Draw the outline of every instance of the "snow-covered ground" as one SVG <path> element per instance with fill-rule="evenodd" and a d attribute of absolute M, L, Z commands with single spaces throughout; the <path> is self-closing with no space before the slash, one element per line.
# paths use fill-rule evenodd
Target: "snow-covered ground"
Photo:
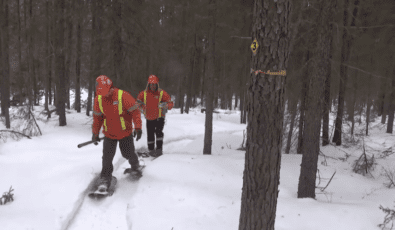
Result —
<path fill-rule="evenodd" d="M 67 115 L 67 127 L 59 127 L 56 114 L 47 122 L 37 121 L 44 135 L 18 141 L 9 139 L 5 142 L 0 142 L 0 192 L 6 192 L 11 185 L 15 190 L 14 201 L 0 206 L 0 230 L 17 230 L 28 229 L 45 230 L 68 229 L 73 230 L 84 229 L 182 230 L 238 230 L 241 200 L 242 178 L 244 166 L 244 152 L 235 150 L 240 146 L 245 125 L 239 124 L 239 112 L 214 114 L 214 127 L 212 156 L 203 155 L 204 116 L 198 108 L 188 114 L 180 114 L 179 110 L 173 109 L 167 115 L 165 128 L 164 155 L 154 161 L 144 160 L 147 166 L 144 171 L 144 176 L 137 182 L 130 181 L 121 173 L 128 166 L 118 150 L 114 160 L 114 174 L 118 179 L 118 187 L 113 196 L 100 201 L 93 200 L 86 196 L 86 188 L 101 168 L 102 145 L 89 145 L 79 149 L 76 144 L 90 140 L 92 119 L 83 113 L 79 114 L 71 110 Z M 352 164 L 362 151 L 358 147 L 340 148 L 331 146 L 322 148 L 323 153 L 328 156 L 325 167 L 323 156 L 319 160 L 319 169 L 322 180 L 320 186 L 325 186 L 332 174 L 336 171 L 334 178 L 324 192 L 317 191 L 317 199 L 297 199 L 297 188 L 300 170 L 301 156 L 294 154 L 283 154 L 282 159 L 279 193 L 276 221 L 276 230 L 363 230 L 380 229 L 376 226 L 383 222 L 384 214 L 378 207 L 381 205 L 393 208 L 395 199 L 394 189 L 388 189 L 382 184 L 385 180 L 381 173 L 382 167 L 395 167 L 395 154 L 384 159 L 378 159 L 376 168 L 373 174 L 374 178 L 353 173 Z M 382 126 L 374 123 L 370 136 L 365 138 L 368 151 L 378 156 L 383 150 L 390 147 L 394 148 L 395 140 L 394 135 L 386 134 Z M 136 148 L 146 147 L 146 133 L 145 122 L 143 118 L 143 138 L 135 143 Z M 331 159 L 345 156 L 344 151 L 351 155 L 346 161 Z M 36 107 L 36 114 L 42 111 L 43 107 Z M 0 129 L 5 129 L 2 123 Z"/>

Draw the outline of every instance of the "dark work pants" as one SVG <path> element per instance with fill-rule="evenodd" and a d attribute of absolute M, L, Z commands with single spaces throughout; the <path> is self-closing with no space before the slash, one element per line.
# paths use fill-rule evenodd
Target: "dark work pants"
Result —
<path fill-rule="evenodd" d="M 120 140 L 111 139 L 106 137 L 104 138 L 103 145 L 102 169 L 101 174 L 102 177 L 111 177 L 112 175 L 113 170 L 113 166 L 112 162 L 116 152 L 116 149 L 118 141 L 122 156 L 128 160 L 130 164 L 131 165 L 135 165 L 139 163 L 138 157 L 135 152 L 134 142 L 133 137 L 132 135 L 129 136 L 124 138 Z"/>
<path fill-rule="evenodd" d="M 155 120 L 147 120 L 146 124 L 147 130 L 147 137 L 148 149 L 150 150 L 154 150 L 155 144 L 155 135 L 156 137 L 156 149 L 162 149 L 163 143 L 163 135 L 164 137 L 163 130 L 165 122 L 165 119 L 162 117 Z"/>

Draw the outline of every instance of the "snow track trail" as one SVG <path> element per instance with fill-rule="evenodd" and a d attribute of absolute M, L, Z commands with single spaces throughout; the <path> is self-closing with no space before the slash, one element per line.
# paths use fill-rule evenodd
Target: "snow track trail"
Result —
<path fill-rule="evenodd" d="M 62 230 L 96 229 L 131 229 L 131 220 L 128 216 L 124 216 L 133 205 L 129 202 L 133 194 L 136 190 L 138 183 L 137 181 L 133 181 L 123 174 L 124 168 L 128 167 L 128 162 L 122 156 L 114 165 L 114 172 L 113 174 L 118 180 L 115 193 L 111 196 L 101 199 L 93 199 L 88 197 L 88 192 L 93 185 L 97 174 L 94 177 L 88 186 L 80 195 L 77 201 L 75 202 L 74 207 L 62 225 Z"/>

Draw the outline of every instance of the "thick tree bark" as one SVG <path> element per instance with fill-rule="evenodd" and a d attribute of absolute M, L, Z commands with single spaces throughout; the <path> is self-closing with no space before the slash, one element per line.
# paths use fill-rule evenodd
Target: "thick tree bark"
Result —
<path fill-rule="evenodd" d="M 9 57 L 10 50 L 9 49 L 9 7 L 8 0 L 2 0 L 0 5 L 2 9 L 0 11 L 1 12 L 0 16 L 2 21 L 0 31 L 1 29 L 1 50 L 2 54 L 0 56 L 2 72 L 1 91 L 1 104 L 2 114 L 5 118 L 5 124 L 7 129 L 10 129 L 9 103 L 10 95 L 10 78 L 9 74 L 10 70 Z"/>
<path fill-rule="evenodd" d="M 56 106 L 59 117 L 59 126 L 67 126 L 65 111 L 66 88 L 65 69 L 65 61 L 64 40 L 64 28 L 63 26 L 65 21 L 64 16 L 65 0 L 58 0 L 55 2 L 56 22 L 57 26 L 55 32 L 56 30 L 55 43 L 56 56 L 55 58 L 56 66 L 55 71 L 56 69 L 57 85 L 56 89 L 57 97 L 57 102 Z"/>
<path fill-rule="evenodd" d="M 209 25 L 209 34 L 208 38 L 209 44 L 209 48 L 207 64 L 207 78 L 206 90 L 207 88 L 206 97 L 205 127 L 204 143 L 203 154 L 206 155 L 211 155 L 212 149 L 212 135 L 213 129 L 212 131 L 213 109 L 213 93 L 214 89 L 213 85 L 215 72 L 215 46 L 216 24 L 216 12 L 217 8 L 216 0 L 209 0 L 209 9 L 208 14 L 212 19 Z"/>
<path fill-rule="evenodd" d="M 243 180 L 242 198 L 239 230 L 273 230 L 275 225 L 276 211 L 280 174 L 281 152 L 282 147 L 284 104 L 284 96 L 286 77 L 251 73 L 249 78 L 248 103 L 247 148 L 245 156 L 245 166 Z M 286 0 L 276 3 L 270 0 L 254 0 L 252 38 L 257 40 L 259 45 L 256 56 L 252 56 L 251 67 L 255 70 L 263 70 L 278 71 L 287 69 L 289 50 L 289 29 L 290 1 Z"/>
<path fill-rule="evenodd" d="M 336 0 L 317 0 L 317 7 L 319 10 L 317 17 L 315 30 L 318 34 L 318 39 L 312 62 L 307 106 L 306 115 L 306 120 L 305 127 L 303 135 L 304 142 L 302 148 L 302 154 L 303 154 L 298 187 L 298 198 L 315 198 L 315 187 L 318 158 L 320 147 L 319 143 L 322 113 L 317 113 L 317 111 L 322 111 L 322 104 L 321 100 L 324 89 L 325 80 L 328 74 L 330 66 L 330 44 L 332 37 L 332 31 L 329 24 L 332 22 L 335 8 Z"/>

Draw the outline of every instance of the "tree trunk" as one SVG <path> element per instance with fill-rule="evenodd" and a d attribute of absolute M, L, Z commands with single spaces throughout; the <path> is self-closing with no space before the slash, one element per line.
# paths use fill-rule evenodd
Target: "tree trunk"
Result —
<path fill-rule="evenodd" d="M 76 58 L 76 68 L 75 97 L 74 108 L 79 114 L 81 111 L 81 93 L 80 80 L 81 66 L 82 36 L 82 20 L 81 9 L 84 5 L 79 2 L 81 1 L 77 1 L 78 12 L 77 19 L 77 32 L 76 30 L 77 37 Z"/>
<path fill-rule="evenodd" d="M 273 230 L 275 225 L 280 170 L 283 128 L 284 104 L 284 96 L 286 77 L 251 73 L 249 78 L 248 101 L 247 149 L 245 155 L 245 167 L 244 171 L 239 230 Z M 274 2 L 270 0 L 255 0 L 253 8 L 252 38 L 257 39 L 259 46 L 256 55 L 251 55 L 251 67 L 256 70 L 266 70 L 275 71 L 286 70 L 289 52 L 289 22 L 290 4 L 289 0 Z M 268 60 L 264 62 L 260 60 Z"/>
<path fill-rule="evenodd" d="M 113 3 L 113 35 L 112 39 L 113 47 L 113 60 L 115 76 L 116 76 L 114 80 L 116 86 L 121 84 L 120 79 L 121 81 L 122 65 L 122 61 L 123 53 L 122 48 L 123 44 L 122 37 L 122 23 L 117 23 L 121 21 L 122 21 L 122 4 L 123 3 L 118 0 L 114 0 Z"/>
<path fill-rule="evenodd" d="M 17 77 L 19 88 L 19 94 L 22 95 L 23 93 L 23 85 L 24 81 L 22 71 L 22 62 L 21 43 L 21 22 L 20 9 L 20 5 L 19 0 L 17 0 L 17 8 L 18 26 L 18 35 L 17 44 L 18 60 Z M 20 105 L 22 104 L 22 100 L 21 99 L 19 103 Z"/>
<path fill-rule="evenodd" d="M 244 96 L 243 87 L 240 87 L 240 108 L 239 106 L 240 114 L 240 124 L 243 124 L 244 116 L 243 118 L 244 112 Z"/>
<path fill-rule="evenodd" d="M 307 99 L 309 89 L 308 86 L 309 79 L 308 72 L 309 64 L 306 65 L 306 70 L 302 82 L 303 80 L 303 86 L 301 94 L 301 103 L 300 110 L 299 115 L 300 113 L 299 120 L 299 131 L 298 142 L 297 153 L 300 154 L 302 153 L 303 139 L 304 124 L 305 118 L 305 114 Z M 310 52 L 311 51 L 307 50 L 306 57 L 306 63 L 309 62 L 310 58 Z"/>
<path fill-rule="evenodd" d="M 335 132 L 333 137 L 332 142 L 335 142 L 337 146 L 340 146 L 342 142 L 342 125 L 343 121 L 344 101 L 345 90 L 347 82 L 347 72 L 348 68 L 344 64 L 348 62 L 349 58 L 350 49 L 352 44 L 352 39 L 351 35 L 347 31 L 346 26 L 348 26 L 348 16 L 349 0 L 345 0 L 344 6 L 343 21 L 343 41 L 341 49 L 341 55 L 340 78 L 339 93 L 338 102 L 338 106 L 337 115 L 335 123 Z M 355 26 L 355 19 L 357 15 L 358 10 L 358 6 L 359 0 L 355 0 L 355 8 L 353 12 L 352 22 L 350 26 Z"/>
<path fill-rule="evenodd" d="M 68 5 L 67 9 L 68 15 L 65 21 L 66 21 L 67 29 L 68 33 L 67 38 L 68 43 L 67 45 L 68 49 L 66 54 L 65 72 L 66 92 L 66 106 L 70 111 L 70 89 L 71 84 L 70 80 L 71 72 L 72 49 L 72 43 L 73 35 L 72 37 L 73 27 L 73 19 L 71 15 L 74 15 L 74 11 L 73 6 L 75 3 L 71 1 L 70 3 L 65 3 Z"/>
<path fill-rule="evenodd" d="M 333 16 L 335 12 L 335 8 L 336 0 L 317 0 L 317 7 L 319 10 L 316 22 L 316 31 L 318 34 L 318 39 L 312 61 L 308 98 L 306 114 L 306 120 L 305 127 L 303 135 L 304 142 L 302 148 L 302 154 L 303 154 L 298 187 L 298 198 L 315 198 L 315 187 L 317 169 L 318 157 L 320 149 L 319 140 L 320 142 L 321 114 L 316 111 L 322 111 L 322 104 L 321 99 L 324 92 L 325 79 L 328 75 L 330 64 L 330 44 L 332 37 L 332 31 L 329 24 L 333 21 Z"/>
<path fill-rule="evenodd" d="M 50 75 L 51 77 L 50 70 L 50 59 L 51 61 L 50 52 L 50 41 L 49 37 L 50 31 L 50 26 L 49 7 L 49 0 L 47 0 L 46 3 L 46 18 L 47 22 L 45 30 L 46 30 L 45 52 L 46 58 L 44 61 L 45 63 L 45 75 L 48 75 L 46 76 L 45 77 L 45 100 L 44 107 L 47 112 L 48 112 L 48 116 L 50 116 L 48 104 L 49 102 L 49 96 L 51 91 L 50 88 Z"/>
<path fill-rule="evenodd" d="M 98 76 L 95 76 L 95 70 L 96 56 L 97 54 L 95 52 L 97 44 L 96 31 L 97 30 L 96 25 L 96 5 L 95 7 L 96 2 L 90 2 L 91 6 L 92 20 L 91 41 L 91 47 L 90 54 L 91 52 L 90 63 L 90 71 L 88 83 L 88 93 L 87 104 L 86 115 L 90 117 L 90 112 L 92 109 L 92 99 L 94 92 L 95 88 L 94 90 L 95 78 Z"/>
<path fill-rule="evenodd" d="M 395 106 L 395 69 L 394 69 L 392 77 L 391 92 L 389 103 L 388 115 L 387 132 L 388 133 L 393 133 L 394 118 Z"/>
<path fill-rule="evenodd" d="M 353 81 L 354 86 L 353 93 L 353 97 L 351 107 L 350 116 L 352 124 L 351 129 L 351 136 L 355 135 L 354 134 L 355 122 L 355 111 L 357 91 L 358 84 L 357 83 L 358 79 L 358 74 L 357 70 L 354 70 L 354 83 Z"/>
<path fill-rule="evenodd" d="M 2 114 L 5 118 L 5 124 L 7 129 L 10 129 L 10 122 L 9 109 L 10 101 L 9 103 L 10 95 L 10 80 L 9 71 L 10 73 L 9 56 L 10 51 L 9 48 L 9 9 L 8 0 L 3 0 L 1 6 L 2 9 L 0 10 L 2 19 L 1 28 L 0 27 L 1 33 L 1 44 L 0 46 L 2 54 L 0 56 L 2 72 L 1 91 L 1 104 Z"/>
<path fill-rule="evenodd" d="M 235 105 L 234 107 L 235 111 L 238 106 L 238 98 L 239 94 L 237 93 L 235 93 Z"/>
<path fill-rule="evenodd" d="M 370 108 L 372 104 L 371 93 L 371 87 L 372 77 L 369 73 L 368 80 L 368 92 L 366 102 L 367 107 L 366 110 L 366 136 L 368 136 L 369 125 L 370 119 L 371 110 Z M 373 57 L 371 57 L 371 63 L 373 67 Z"/>
<path fill-rule="evenodd" d="M 188 115 L 191 104 L 192 90 L 192 85 L 194 73 L 195 61 L 196 51 L 196 47 L 191 49 L 191 53 L 190 67 L 190 71 L 187 82 L 187 93 L 186 91 L 187 97 L 185 109 L 185 111 Z M 196 45 L 196 40 L 195 43 Z"/>
<path fill-rule="evenodd" d="M 34 72 L 34 67 L 33 44 L 32 33 L 29 31 L 32 31 L 33 24 L 32 15 L 32 0 L 29 0 L 29 27 L 25 29 L 28 31 L 26 36 L 28 47 L 27 51 L 28 55 L 27 60 L 28 58 L 28 77 L 27 75 L 28 80 L 28 84 L 27 88 L 28 90 L 27 94 L 29 99 L 29 108 L 32 109 L 35 101 L 34 93 L 35 95 L 34 77 L 35 79 Z M 27 3 L 24 3 L 24 7 L 25 7 Z M 25 18 L 27 17 L 25 14 Z"/>
<path fill-rule="evenodd" d="M 288 111 L 291 115 L 290 127 L 289 129 L 287 143 L 285 153 L 288 154 L 289 154 L 291 146 L 293 131 L 294 127 L 295 119 L 297 112 L 297 101 L 292 101 L 291 103 L 290 101 L 290 106 Z"/>
<path fill-rule="evenodd" d="M 65 0 L 57 0 L 55 3 L 56 21 L 56 25 L 57 25 L 56 29 L 55 44 L 56 55 L 55 59 L 56 65 L 55 63 L 56 68 L 55 69 L 57 80 L 56 92 L 57 94 L 57 102 L 56 106 L 59 117 L 59 126 L 67 126 L 65 111 L 66 88 L 65 69 L 65 62 L 64 39 L 64 25 L 65 21 L 64 16 Z"/>
<path fill-rule="evenodd" d="M 322 136 L 322 146 L 326 146 L 330 143 L 329 138 L 329 113 L 331 105 L 330 102 L 331 102 L 330 98 L 331 98 L 330 94 L 331 76 L 331 64 L 329 61 L 328 73 L 325 79 L 324 99 L 323 110 L 323 115 Z M 332 38 L 329 42 L 330 49 L 329 53 L 331 59 L 332 57 Z M 330 30 L 333 31 L 332 25 L 330 25 Z"/>
<path fill-rule="evenodd" d="M 388 97 L 389 97 L 388 93 L 386 93 L 384 94 L 383 105 L 383 110 L 381 116 L 381 123 L 384 124 L 386 123 L 386 118 L 388 114 Z"/>
<path fill-rule="evenodd" d="M 208 38 L 209 44 L 209 50 L 207 64 L 207 72 L 206 101 L 205 124 L 204 146 L 203 151 L 203 155 L 211 155 L 212 147 L 212 136 L 213 128 L 212 130 L 213 108 L 213 95 L 214 87 L 213 87 L 215 71 L 215 47 L 216 25 L 216 6 L 217 8 L 216 0 L 209 0 L 209 9 L 208 14 L 212 19 L 209 25 L 209 34 Z"/>

